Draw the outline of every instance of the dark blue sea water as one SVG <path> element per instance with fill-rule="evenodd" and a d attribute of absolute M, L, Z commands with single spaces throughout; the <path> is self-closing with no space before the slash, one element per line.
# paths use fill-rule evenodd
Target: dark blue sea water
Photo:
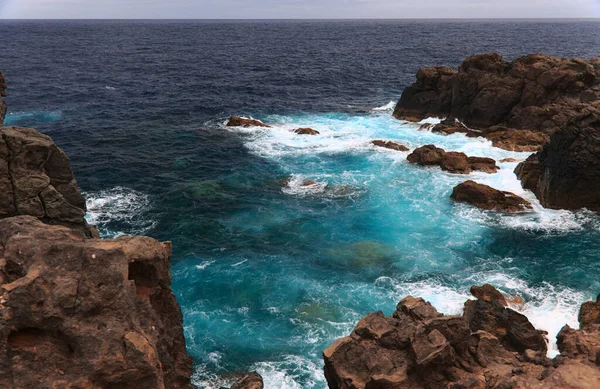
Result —
<path fill-rule="evenodd" d="M 9 87 L 7 124 L 34 127 L 50 135 L 70 155 L 73 169 L 88 200 L 89 218 L 105 235 L 144 234 L 174 242 L 173 286 L 184 313 L 188 347 L 196 362 L 194 381 L 202 388 L 219 388 L 240 371 L 257 370 L 265 376 L 267 388 L 325 388 L 320 353 L 336 338 L 347 334 L 360 317 L 375 309 L 390 313 L 401 298 L 410 293 L 425 297 L 446 314 L 459 312 L 472 284 L 490 282 L 510 294 L 521 294 L 527 302 L 520 308 L 540 327 L 555 334 L 564 323 L 576 324 L 577 305 L 600 292 L 600 218 L 587 212 L 548 211 L 521 189 L 512 171 L 516 164 L 506 162 L 498 175 L 475 173 L 467 178 L 516 192 L 534 201 L 535 211 L 524 215 L 495 215 L 448 201 L 452 187 L 466 178 L 406 164 L 406 154 L 371 148 L 371 138 L 397 139 L 413 147 L 429 143 L 473 155 L 524 158 L 528 155 L 494 149 L 487 141 L 457 135 L 442 137 L 391 118 L 391 107 L 422 65 L 454 65 L 470 54 L 498 51 L 510 59 L 532 52 L 588 58 L 600 54 L 600 21 L 393 21 L 115 22 L 42 22 L 0 21 L 0 70 L 5 73 Z M 275 125 L 272 129 L 225 129 L 225 119 L 234 114 L 249 115 Z M 321 131 L 321 136 L 297 136 L 286 130 L 306 125 Z M 281 189 L 278 180 L 292 176 L 291 186 Z M 304 179 L 316 180 L 318 184 L 303 188 Z"/>

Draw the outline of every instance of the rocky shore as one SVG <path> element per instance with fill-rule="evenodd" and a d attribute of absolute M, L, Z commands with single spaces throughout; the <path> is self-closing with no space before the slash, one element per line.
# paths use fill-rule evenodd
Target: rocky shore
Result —
<path fill-rule="evenodd" d="M 546 333 L 535 329 L 525 316 L 508 307 L 505 297 L 490 285 L 472 288 L 471 292 L 476 299 L 466 301 L 462 316 L 443 316 L 425 300 L 408 296 L 401 301 L 392 316 L 388 317 L 379 312 L 369 314 L 358 323 L 350 336 L 338 340 L 323 353 L 325 364 L 325 375 L 330 389 L 570 389 L 590 389 L 600 387 L 600 303 L 590 302 L 582 305 L 579 330 L 565 326 L 558 335 L 558 347 L 561 354 L 553 359 L 546 358 L 547 344 Z"/>
<path fill-rule="evenodd" d="M 6 388 L 191 389 L 192 360 L 186 351 L 183 333 L 181 310 L 170 288 L 171 281 L 170 268 L 171 244 L 146 237 L 125 237 L 117 239 L 98 239 L 98 232 L 85 221 L 85 201 L 79 190 L 65 153 L 54 144 L 50 138 L 31 128 L 2 127 L 6 106 L 2 101 L 0 108 L 0 202 L 0 388 Z M 0 76 L 0 94 L 4 95 L 4 78 Z"/>

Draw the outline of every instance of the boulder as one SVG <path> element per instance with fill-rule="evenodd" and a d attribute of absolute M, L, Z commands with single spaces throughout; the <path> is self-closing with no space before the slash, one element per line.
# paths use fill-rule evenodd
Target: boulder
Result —
<path fill-rule="evenodd" d="M 320 133 L 320 132 L 311 128 L 300 128 L 293 130 L 294 133 L 302 135 L 319 135 Z"/>
<path fill-rule="evenodd" d="M 69 159 L 63 151 L 55 145 L 51 138 L 30 128 L 8 127 L 0 127 L 0 191 L 4 194 L 0 199 L 0 218 L 22 215 L 32 215 L 49 224 L 60 224 L 83 231 L 88 237 L 97 236 L 97 232 L 87 224 L 84 218 L 86 211 L 85 200 L 81 194 L 70 167 Z"/>
<path fill-rule="evenodd" d="M 496 302 L 505 307 L 508 306 L 505 296 L 491 285 L 489 284 L 485 284 L 482 286 L 471 286 L 470 293 L 479 300 L 487 302 Z"/>
<path fill-rule="evenodd" d="M 127 237 L 111 240 L 88 239 L 83 231 L 44 224 L 34 216 L 18 216 L 0 220 L 0 340 L 0 388 L 106 388 L 191 389 L 192 362 L 185 349 L 181 311 L 170 288 L 170 243 L 160 243 L 148 237 Z"/>
<path fill-rule="evenodd" d="M 232 127 L 270 127 L 270 126 L 258 120 L 240 117 L 238 116 L 231 116 L 228 121 L 226 125 Z"/>
<path fill-rule="evenodd" d="M 446 67 L 423 68 L 418 71 L 415 83 L 404 90 L 394 112 L 395 117 L 402 120 L 419 121 L 428 117 L 448 117 L 464 123 L 465 129 L 449 121 L 439 126 L 437 131 L 449 133 L 460 131 L 474 136 L 478 132 L 492 140 L 495 146 L 516 151 L 535 151 L 548 141 L 548 137 L 566 124 L 570 118 L 583 113 L 593 107 L 597 107 L 600 99 L 600 57 L 589 60 L 583 60 L 578 58 L 568 59 L 539 55 L 528 55 L 510 62 L 504 61 L 501 55 L 493 53 L 473 56 L 463 61 L 457 71 Z"/>
<path fill-rule="evenodd" d="M 376 146 L 379 147 L 385 148 L 397 151 L 409 151 L 409 148 L 404 145 L 390 141 L 378 140 L 373 140 L 371 143 Z"/>
<path fill-rule="evenodd" d="M 443 155 L 445 154 L 445 150 L 439 148 L 434 145 L 426 145 L 416 149 L 410 154 L 408 155 L 407 160 L 411 163 L 426 166 L 440 165 L 442 160 Z"/>
<path fill-rule="evenodd" d="M 453 201 L 468 203 L 482 209 L 495 211 L 510 212 L 523 212 L 531 209 L 531 204 L 522 198 L 512 193 L 508 192 L 500 191 L 491 187 L 470 180 L 457 185 L 454 189 L 450 197 Z"/>
<path fill-rule="evenodd" d="M 553 134 L 548 144 L 539 152 L 531 156 L 525 161 L 518 165 L 515 171 L 524 188 L 531 190 L 545 207 L 556 209 L 569 209 L 574 210 L 584 208 L 600 213 L 600 110 L 593 110 L 589 114 L 575 117 L 563 128 Z"/>
<path fill-rule="evenodd" d="M 408 162 L 426 166 L 431 166 L 436 165 L 440 166 L 442 170 L 457 174 L 469 174 L 473 170 L 482 171 L 488 173 L 494 173 L 499 169 L 496 165 L 495 160 L 490 158 L 476 157 L 469 157 L 465 154 L 461 152 L 447 152 L 443 149 L 437 147 L 433 145 L 425 145 L 414 150 L 407 158 Z"/>

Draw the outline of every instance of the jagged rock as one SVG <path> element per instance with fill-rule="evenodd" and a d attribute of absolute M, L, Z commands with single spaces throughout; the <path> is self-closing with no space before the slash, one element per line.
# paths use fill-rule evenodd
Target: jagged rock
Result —
<path fill-rule="evenodd" d="M 398 151 L 409 151 L 409 148 L 404 145 L 390 141 L 378 140 L 373 140 L 371 143 L 376 146 Z"/>
<path fill-rule="evenodd" d="M 505 158 L 498 161 L 501 163 L 510 163 L 517 162 L 520 161 L 514 158 Z"/>
<path fill-rule="evenodd" d="M 408 155 L 407 159 L 410 163 L 414 163 L 419 165 L 426 166 L 440 165 L 444 154 L 445 154 L 445 150 L 439 148 L 434 145 L 426 145 L 416 149 L 410 154 Z"/>
<path fill-rule="evenodd" d="M 394 116 L 399 119 L 417 121 L 430 117 L 448 117 L 457 119 L 472 130 L 464 132 L 479 131 L 493 141 L 496 146 L 511 150 L 534 151 L 547 141 L 547 137 L 566 124 L 570 118 L 600 104 L 600 57 L 588 61 L 576 58 L 566 59 L 540 55 L 528 55 L 507 63 L 499 54 L 486 54 L 469 57 L 460 65 L 458 71 L 445 67 L 421 68 L 417 74 L 417 80 L 413 85 L 405 89 L 394 111 Z M 462 129 L 447 122 L 446 127 L 441 126 L 439 130 L 457 131 Z M 539 135 L 528 133 L 518 134 L 523 130 L 528 130 Z"/>
<path fill-rule="evenodd" d="M 408 162 L 426 166 L 431 166 L 436 165 L 440 166 L 442 170 L 457 174 L 469 174 L 473 170 L 477 170 L 489 173 L 494 173 L 499 169 L 496 165 L 495 160 L 490 158 L 478 157 L 469 157 L 465 154 L 461 152 L 448 152 L 433 145 L 425 145 L 414 150 L 407 158 Z"/>
<path fill-rule="evenodd" d="M 270 127 L 270 126 L 258 120 L 240 117 L 238 116 L 231 116 L 228 121 L 226 125 L 232 127 Z"/>
<path fill-rule="evenodd" d="M 182 327 L 182 314 L 170 287 L 170 243 L 160 243 L 148 237 L 127 237 L 111 240 L 88 239 L 82 231 L 60 226 L 49 226 L 31 216 L 19 216 L 0 220 L 0 346 L 0 387 L 13 388 L 123 388 L 190 389 L 191 359 L 186 353 Z"/>
<path fill-rule="evenodd" d="M 69 160 L 65 153 L 54 144 L 51 138 L 38 132 L 34 129 L 13 127 L 0 127 L 0 192 L 4 194 L 0 198 L 0 218 L 22 215 L 32 215 L 49 224 L 60 224 L 83 231 L 89 236 L 96 236 L 97 232 L 87 224 L 84 218 L 86 211 L 85 201 L 79 190 L 77 183 L 70 168 Z"/>
<path fill-rule="evenodd" d="M 7 95 L 5 89 L 6 91 L 6 84 L 4 76 L 1 72 L 0 75 L 0 126 L 2 126 L 3 125 L 5 116 L 7 111 L 7 107 L 5 102 L 3 101 L 2 97 L 4 97 Z"/>
<path fill-rule="evenodd" d="M 539 152 L 531 156 L 525 161 L 518 165 L 515 171 L 524 188 L 531 190 L 545 207 L 556 209 L 575 209 L 586 208 L 593 211 L 600 212 L 600 109 L 585 115 L 574 117 L 565 127 L 553 134 L 548 144 Z"/>
<path fill-rule="evenodd" d="M 477 286 L 471 286 L 470 293 L 479 300 L 487 302 L 497 302 L 505 307 L 509 305 L 508 304 L 503 294 L 496 289 L 490 284 L 485 284 L 481 287 Z"/>
<path fill-rule="evenodd" d="M 386 317 L 380 312 L 370 314 L 361 320 L 350 336 L 337 341 L 323 353 L 325 364 L 325 375 L 330 389 L 566 389 L 595 389 L 600 379 L 600 366 L 596 363 L 600 349 L 600 332 L 590 323 L 585 330 L 578 331 L 565 327 L 559 336 L 559 345 L 563 354 L 552 361 L 545 357 L 546 347 L 544 339 L 525 317 L 501 305 L 502 294 L 489 285 L 471 288 L 475 295 L 484 299 L 466 302 L 464 316 L 442 316 L 432 306 L 421 299 L 406 297 L 398 306 L 392 317 Z"/>
<path fill-rule="evenodd" d="M 251 372 L 238 379 L 234 385 L 229 389 L 263 389 L 264 387 L 262 376 L 255 372 Z"/>
<path fill-rule="evenodd" d="M 500 191 L 491 187 L 469 180 L 456 186 L 451 194 L 450 198 L 458 202 L 464 202 L 486 210 L 509 212 L 522 212 L 531 209 L 531 204 L 522 198 L 512 193 L 508 192 Z"/>
<path fill-rule="evenodd" d="M 578 319 L 580 324 L 582 328 L 587 326 L 590 324 L 600 324 L 600 295 L 598 295 L 596 303 L 591 301 L 584 303 L 581 308 L 579 314 Z"/>
<path fill-rule="evenodd" d="M 302 135 L 319 135 L 320 133 L 320 132 L 311 128 L 300 128 L 293 130 L 294 133 Z"/>

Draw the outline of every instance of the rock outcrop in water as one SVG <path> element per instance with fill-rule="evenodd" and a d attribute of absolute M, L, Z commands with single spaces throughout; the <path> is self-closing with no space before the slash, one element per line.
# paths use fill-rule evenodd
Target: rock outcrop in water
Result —
<path fill-rule="evenodd" d="M 371 143 L 375 146 L 389 149 L 397 151 L 409 151 L 409 148 L 404 145 L 391 141 L 377 140 L 373 140 Z"/>
<path fill-rule="evenodd" d="M 262 377 L 256 372 L 252 372 L 244 375 L 244 376 L 237 380 L 234 384 L 230 389 L 263 389 L 264 385 Z"/>
<path fill-rule="evenodd" d="M 0 194 L 0 218 L 21 215 L 32 215 L 49 224 L 60 224 L 83 231 L 90 237 L 96 234 L 95 229 L 88 226 L 84 218 L 86 211 L 85 201 L 78 188 L 77 183 L 70 168 L 69 160 L 65 153 L 54 144 L 51 138 L 38 132 L 34 129 L 13 127 L 0 127 Z"/>
<path fill-rule="evenodd" d="M 311 128 L 299 128 L 292 131 L 295 133 L 301 135 L 319 135 L 320 133 L 320 132 Z"/>
<path fill-rule="evenodd" d="M 589 114 L 572 118 L 568 124 L 552 135 L 549 143 L 544 147 L 542 151 L 532 155 L 525 161 L 518 165 L 515 171 L 524 188 L 531 190 L 545 207 L 557 209 L 575 209 L 586 208 L 600 213 L 600 111 Z"/>
<path fill-rule="evenodd" d="M 85 202 L 79 191 L 66 155 L 48 137 L 28 128 L 0 127 L 0 287 L 0 388 L 191 389 L 192 361 L 186 352 L 182 326 L 182 314 L 170 286 L 170 243 L 160 243 L 148 237 L 127 237 L 111 240 L 96 239 L 97 232 L 84 221 Z"/>
<path fill-rule="evenodd" d="M 494 211 L 509 212 L 509 213 L 522 212 L 531 210 L 531 204 L 524 199 L 510 192 L 500 191 L 489 186 L 477 183 L 471 180 L 469 180 L 458 185 L 454 188 L 450 198 L 457 202 L 461 202 L 470 204 L 482 209 Z"/>
<path fill-rule="evenodd" d="M 482 157 L 470 157 L 461 152 L 447 152 L 443 149 L 439 148 L 434 145 L 426 145 L 416 149 L 408 155 L 407 160 L 412 163 L 424 166 L 440 166 L 442 170 L 457 174 L 470 174 L 473 170 L 482 171 L 488 173 L 495 173 L 499 169 L 494 159 Z"/>
<path fill-rule="evenodd" d="M 480 299 L 467 301 L 462 316 L 444 316 L 423 299 L 408 297 L 402 300 L 391 317 L 386 317 L 380 312 L 369 314 L 358 323 L 350 336 L 337 341 L 324 352 L 326 378 L 330 389 L 580 389 L 597 388 L 600 382 L 600 321 L 581 323 L 581 330 L 573 330 L 566 325 L 557 337 L 561 355 L 550 361 L 546 356 L 547 347 L 543 332 L 536 330 L 526 317 L 505 306 L 500 294 L 487 284 L 484 291 L 475 288 L 471 291 Z M 597 305 L 589 306 L 588 311 L 598 311 Z"/>
<path fill-rule="evenodd" d="M 238 116 L 231 116 L 228 121 L 226 125 L 230 127 L 270 127 L 270 126 L 258 120 L 240 117 Z"/>
<path fill-rule="evenodd" d="M 472 136 L 480 135 L 492 140 L 495 146 L 510 150 L 523 151 L 537 151 L 548 141 L 549 136 L 565 125 L 573 117 L 600 108 L 600 57 L 588 61 L 576 58 L 566 59 L 540 55 L 528 55 L 508 63 L 498 54 L 474 55 L 466 60 L 459 66 L 458 71 L 445 67 L 421 68 L 417 74 L 417 80 L 413 85 L 405 89 L 394 111 L 394 116 L 399 119 L 417 121 L 430 117 L 445 117 L 452 118 L 436 130 L 442 132 L 466 132 Z M 453 119 L 458 119 L 472 130 L 468 131 L 455 123 Z"/>

